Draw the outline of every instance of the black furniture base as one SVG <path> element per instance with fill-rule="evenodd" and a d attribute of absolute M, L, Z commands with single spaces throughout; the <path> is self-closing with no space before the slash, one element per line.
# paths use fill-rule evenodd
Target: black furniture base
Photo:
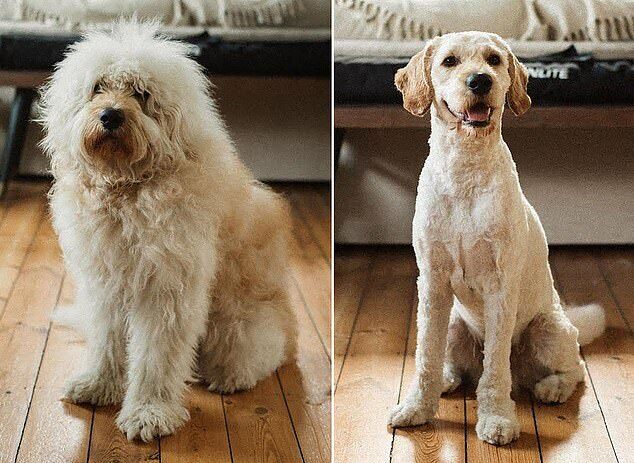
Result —
<path fill-rule="evenodd" d="M 31 110 L 31 106 L 36 94 L 35 89 L 25 88 L 17 88 L 13 102 L 10 111 L 9 121 L 0 162 L 0 197 L 4 195 L 7 188 L 9 179 L 17 172 L 20 158 L 20 154 L 23 147 L 27 128 Z"/>

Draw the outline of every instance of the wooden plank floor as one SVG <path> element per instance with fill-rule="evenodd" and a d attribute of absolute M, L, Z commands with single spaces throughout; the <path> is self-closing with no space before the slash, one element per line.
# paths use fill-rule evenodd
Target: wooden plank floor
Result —
<path fill-rule="evenodd" d="M 324 463 L 330 461 L 330 332 L 330 187 L 322 184 L 286 184 L 273 186 L 289 198 L 293 210 L 294 230 L 291 248 L 293 274 L 292 291 L 300 328 L 298 364 L 287 365 L 250 391 L 226 396 L 211 393 L 193 385 L 187 397 L 191 420 L 174 435 L 147 444 L 129 443 L 114 425 L 116 408 L 97 408 L 67 404 L 59 400 L 64 382 L 82 369 L 86 353 L 85 344 L 74 332 L 50 323 L 49 316 L 56 306 L 70 303 L 73 298 L 73 283 L 65 273 L 56 238 L 50 224 L 45 195 L 50 183 L 39 181 L 15 181 L 6 198 L 0 202 L 0 463 L 98 463 L 154 461 L 165 463 L 238 462 L 287 462 Z"/>
<path fill-rule="evenodd" d="M 416 293 L 415 282 L 417 271 L 413 255 L 409 247 L 377 247 L 343 246 L 335 249 L 334 417 L 335 435 L 334 451 L 335 461 L 348 463 L 401 462 L 547 462 L 587 463 L 604 462 L 634 462 L 634 444 L 632 437 L 634 422 L 634 247 L 556 247 L 551 249 L 550 259 L 556 283 L 563 300 L 570 304 L 598 302 L 606 309 L 608 328 L 602 337 L 581 349 L 586 365 L 585 381 L 565 404 L 554 406 L 538 404 L 527 393 L 516 399 L 521 426 L 521 438 L 507 447 L 495 447 L 477 440 L 474 427 L 477 417 L 474 391 L 461 389 L 442 398 L 437 418 L 429 425 L 393 432 L 386 424 L 390 409 L 401 399 L 414 371 Z"/>

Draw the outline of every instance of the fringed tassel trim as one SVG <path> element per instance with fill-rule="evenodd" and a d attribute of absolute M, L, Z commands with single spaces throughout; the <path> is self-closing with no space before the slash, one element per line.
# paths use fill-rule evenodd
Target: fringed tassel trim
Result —
<path fill-rule="evenodd" d="M 604 18 L 596 18 L 594 21 L 594 32 L 596 37 L 595 40 L 602 41 L 625 41 L 634 40 L 634 16 L 620 16 L 622 17 Z"/>
<path fill-rule="evenodd" d="M 53 25 L 70 30 L 75 30 L 80 25 L 78 22 L 59 16 L 44 12 L 23 4 L 21 10 L 21 20 L 30 21 Z M 82 24 L 82 26 L 87 26 L 92 24 Z"/>
<path fill-rule="evenodd" d="M 563 41 L 592 41 L 599 42 L 622 41 L 629 41 L 634 40 L 634 16 L 621 16 L 623 17 L 603 18 L 589 18 L 588 24 L 584 28 L 569 32 L 563 36 Z"/>
<path fill-rule="evenodd" d="M 403 13 L 397 13 L 385 6 L 380 4 L 378 0 L 335 0 L 337 4 L 360 13 L 366 22 L 376 24 L 376 38 L 388 38 L 394 40 L 429 40 L 435 37 L 455 31 L 432 26 Z M 539 29 L 541 25 L 534 9 L 533 0 L 524 0 L 527 17 L 527 27 L 520 39 L 525 40 L 531 38 Z"/>
<path fill-rule="evenodd" d="M 226 25 L 237 27 L 251 27 L 263 25 L 279 25 L 283 24 L 286 18 L 293 18 L 305 10 L 301 0 L 276 0 L 253 5 L 236 7 L 232 8 L 228 6 L 224 14 Z"/>
<path fill-rule="evenodd" d="M 627 41 L 634 40 L 634 16 L 631 11 L 624 12 L 622 9 L 616 16 L 606 17 L 605 12 L 597 12 L 595 8 L 595 4 L 594 0 L 585 0 L 585 5 L 587 17 L 587 23 L 584 28 L 576 31 L 572 31 L 565 35 L 563 39 L 567 41 L 583 41 L 583 40 L 604 42 L 613 41 Z"/>
<path fill-rule="evenodd" d="M 451 32 L 432 27 L 401 13 L 396 13 L 383 5 L 371 0 L 335 0 L 337 4 L 361 14 L 367 23 L 376 23 L 377 28 L 376 33 L 377 38 L 383 38 L 387 37 L 391 39 L 410 40 L 418 39 L 427 40 L 446 33 Z"/>

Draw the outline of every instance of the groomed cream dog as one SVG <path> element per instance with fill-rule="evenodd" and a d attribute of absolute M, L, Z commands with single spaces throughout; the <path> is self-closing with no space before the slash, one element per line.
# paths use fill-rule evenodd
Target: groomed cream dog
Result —
<path fill-rule="evenodd" d="M 72 47 L 42 92 L 42 119 L 46 132 L 43 145 L 51 158 L 55 181 L 50 196 L 53 218 L 67 266 L 78 287 L 72 323 L 82 325 L 88 339 L 90 352 L 87 370 L 69 383 L 65 395 L 69 401 L 105 405 L 123 402 L 116 423 L 129 439 L 139 438 L 145 441 L 171 433 L 189 418 L 182 401 L 187 381 L 194 375 L 201 378 L 211 390 L 224 393 L 250 388 L 294 355 L 296 330 L 287 287 L 287 249 L 290 225 L 286 202 L 255 179 L 240 161 L 210 97 L 208 80 L 198 65 L 188 57 L 189 45 L 157 37 L 155 26 L 133 22 L 115 25 L 111 33 L 94 32 Z"/>
<path fill-rule="evenodd" d="M 511 394 L 512 385 L 528 388 L 538 400 L 549 403 L 566 401 L 584 376 L 578 348 L 600 334 L 605 327 L 602 308 L 592 305 L 564 311 L 551 276 L 546 238 L 537 214 L 523 195 L 510 151 L 501 136 L 501 120 L 505 102 L 518 117 L 528 110 L 531 102 L 527 92 L 527 72 L 500 37 L 490 33 L 466 32 L 448 34 L 434 39 L 403 68 L 396 73 L 395 83 L 403 95 L 404 108 L 420 117 L 431 107 L 430 153 L 420 176 L 413 227 L 413 242 L 420 274 L 418 281 L 419 304 L 416 373 L 408 394 L 391 414 L 390 423 L 395 427 L 418 425 L 431 420 L 437 410 L 441 393 L 457 388 L 464 378 L 477 382 L 478 418 L 476 429 L 479 438 L 493 444 L 507 444 L 518 437 L 520 428 Z"/>

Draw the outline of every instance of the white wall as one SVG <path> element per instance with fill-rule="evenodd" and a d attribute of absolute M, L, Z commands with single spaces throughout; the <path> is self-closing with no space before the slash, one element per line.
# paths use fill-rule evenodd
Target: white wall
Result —
<path fill-rule="evenodd" d="M 216 86 L 216 98 L 242 158 L 260 180 L 322 181 L 330 179 L 330 79 L 299 78 L 226 77 L 211 78 Z M 30 123 L 20 169 L 22 173 L 45 173 L 49 164 L 37 147 L 41 129 L 37 124 Z M 12 89 L 2 88 L 0 92 L 0 144 L 3 140 L 12 94 Z"/>

